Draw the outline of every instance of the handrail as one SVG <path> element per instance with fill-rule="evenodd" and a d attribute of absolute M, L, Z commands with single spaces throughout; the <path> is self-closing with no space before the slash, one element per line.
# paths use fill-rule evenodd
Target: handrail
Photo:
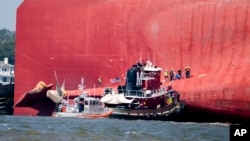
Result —
<path fill-rule="evenodd" d="M 152 90 L 151 89 L 149 94 L 145 92 L 147 92 L 147 89 L 146 91 L 144 90 L 127 90 L 127 92 L 123 95 L 128 96 L 132 96 L 145 97 L 146 95 L 150 95 L 157 94 L 161 92 L 167 92 L 167 89 L 165 88 L 159 88 L 161 89 Z"/>

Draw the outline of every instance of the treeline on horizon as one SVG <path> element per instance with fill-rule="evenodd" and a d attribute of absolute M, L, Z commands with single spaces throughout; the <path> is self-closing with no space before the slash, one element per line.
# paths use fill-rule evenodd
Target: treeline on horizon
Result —
<path fill-rule="evenodd" d="M 16 33 L 15 31 L 11 31 L 7 29 L 0 29 L 0 61 L 3 61 L 5 57 L 8 57 L 8 60 L 9 64 L 15 64 L 15 41 Z"/>

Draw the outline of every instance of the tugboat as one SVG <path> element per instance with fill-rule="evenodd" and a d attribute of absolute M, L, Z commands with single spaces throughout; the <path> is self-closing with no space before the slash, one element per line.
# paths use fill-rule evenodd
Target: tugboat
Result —
<path fill-rule="evenodd" d="M 113 109 L 112 116 L 116 116 L 139 117 L 147 117 L 145 118 L 154 117 L 167 117 L 171 114 L 175 112 L 179 112 L 182 108 L 180 100 L 180 94 L 174 90 L 173 90 L 171 85 L 164 87 L 161 85 L 160 78 L 162 69 L 160 67 L 152 65 L 151 61 L 147 61 L 147 63 L 142 63 L 141 59 L 139 59 L 138 63 L 134 65 L 127 70 L 126 79 L 126 83 L 122 86 L 118 86 L 117 92 L 113 91 L 112 88 L 106 88 L 104 95 L 101 99 L 101 102 L 105 103 L 105 106 L 109 107 Z"/>

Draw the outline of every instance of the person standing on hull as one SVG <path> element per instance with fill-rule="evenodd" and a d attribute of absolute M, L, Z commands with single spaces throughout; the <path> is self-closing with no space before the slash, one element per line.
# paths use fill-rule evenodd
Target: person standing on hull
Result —
<path fill-rule="evenodd" d="M 168 74 L 168 70 L 166 69 L 164 73 L 165 82 L 169 81 Z"/>
<path fill-rule="evenodd" d="M 102 79 L 100 75 L 98 78 L 98 86 L 101 87 L 102 81 Z"/>
<path fill-rule="evenodd" d="M 190 76 L 190 66 L 186 67 L 185 68 L 185 72 L 186 78 L 190 78 L 191 74 Z"/>
<path fill-rule="evenodd" d="M 176 75 L 176 79 L 182 79 L 183 78 L 181 70 L 178 70 Z"/>
<path fill-rule="evenodd" d="M 180 80 L 181 78 L 180 74 L 178 73 L 176 73 L 175 78 L 175 80 Z"/>
<path fill-rule="evenodd" d="M 170 81 L 174 80 L 174 70 L 172 68 L 170 71 Z"/>

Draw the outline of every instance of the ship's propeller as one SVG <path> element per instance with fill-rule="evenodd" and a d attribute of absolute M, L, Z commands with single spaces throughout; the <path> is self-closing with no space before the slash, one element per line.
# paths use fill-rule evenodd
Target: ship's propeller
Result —
<path fill-rule="evenodd" d="M 60 86 L 57 76 L 56 72 L 54 70 L 54 73 L 56 81 L 56 90 L 48 90 L 47 93 L 47 97 L 49 97 L 52 101 L 56 103 L 60 103 L 63 99 L 63 96 L 65 92 L 65 79 L 63 82 L 61 86 Z"/>

